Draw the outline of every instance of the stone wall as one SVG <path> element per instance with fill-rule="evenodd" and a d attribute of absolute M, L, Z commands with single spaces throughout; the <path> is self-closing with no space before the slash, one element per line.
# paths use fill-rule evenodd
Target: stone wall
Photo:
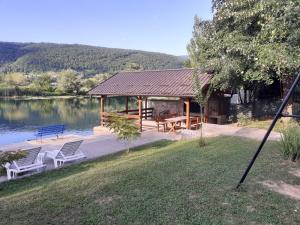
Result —
<path fill-rule="evenodd" d="M 273 117 L 276 113 L 282 101 L 280 100 L 271 100 L 265 99 L 267 100 L 260 100 L 255 102 L 255 104 L 231 104 L 230 108 L 229 119 L 231 121 L 236 121 L 237 117 L 238 114 L 242 114 L 255 118 L 262 118 Z"/>

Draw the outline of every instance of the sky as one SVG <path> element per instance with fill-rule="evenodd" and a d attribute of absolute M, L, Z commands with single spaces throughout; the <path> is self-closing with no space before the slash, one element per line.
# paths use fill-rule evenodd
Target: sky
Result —
<path fill-rule="evenodd" d="M 211 0 L 96 0 L 0 0 L 0 41 L 19 42 L 50 42 L 52 43 L 83 44 L 106 47 L 133 49 L 166 53 L 176 55 L 187 55 L 186 46 L 191 38 L 193 26 L 193 19 L 196 14 L 203 19 L 212 19 Z"/>

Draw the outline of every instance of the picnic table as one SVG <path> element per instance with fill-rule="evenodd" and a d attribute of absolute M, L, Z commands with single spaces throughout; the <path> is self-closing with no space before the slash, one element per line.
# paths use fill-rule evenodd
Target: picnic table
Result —
<path fill-rule="evenodd" d="M 170 124 L 171 128 L 170 128 L 169 132 L 176 132 L 176 127 L 179 127 L 177 126 L 181 127 L 181 123 L 186 121 L 186 116 L 176 116 L 178 117 L 174 117 L 166 119 L 164 120 L 166 121 Z"/>

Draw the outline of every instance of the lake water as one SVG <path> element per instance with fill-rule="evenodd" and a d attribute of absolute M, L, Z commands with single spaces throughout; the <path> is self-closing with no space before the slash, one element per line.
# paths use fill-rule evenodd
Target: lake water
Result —
<path fill-rule="evenodd" d="M 92 134 L 93 127 L 99 125 L 100 99 L 98 98 L 57 98 L 53 99 L 36 99 L 24 100 L 4 99 L 0 99 L 0 146 L 2 145 L 21 142 L 28 140 L 35 139 L 34 135 L 38 127 L 57 124 L 66 124 L 66 134 L 76 134 L 87 135 Z M 124 107 L 124 99 L 120 98 L 112 98 L 110 101 L 110 110 L 118 110 Z"/>

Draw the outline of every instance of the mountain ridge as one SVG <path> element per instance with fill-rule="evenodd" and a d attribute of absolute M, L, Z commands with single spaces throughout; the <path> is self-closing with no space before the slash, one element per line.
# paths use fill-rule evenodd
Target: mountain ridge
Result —
<path fill-rule="evenodd" d="M 15 71 L 25 72 L 38 71 L 58 71 L 66 69 L 73 69 L 77 71 L 93 71 L 96 73 L 115 72 L 123 69 L 128 63 L 137 64 L 143 69 L 168 69 L 181 68 L 183 64 L 183 59 L 180 57 L 162 53 L 139 50 L 116 48 L 112 48 L 78 44 L 69 44 L 47 43 L 43 42 L 39 43 L 29 42 L 8 42 L 0 41 L 0 71 L 4 72 Z"/>

